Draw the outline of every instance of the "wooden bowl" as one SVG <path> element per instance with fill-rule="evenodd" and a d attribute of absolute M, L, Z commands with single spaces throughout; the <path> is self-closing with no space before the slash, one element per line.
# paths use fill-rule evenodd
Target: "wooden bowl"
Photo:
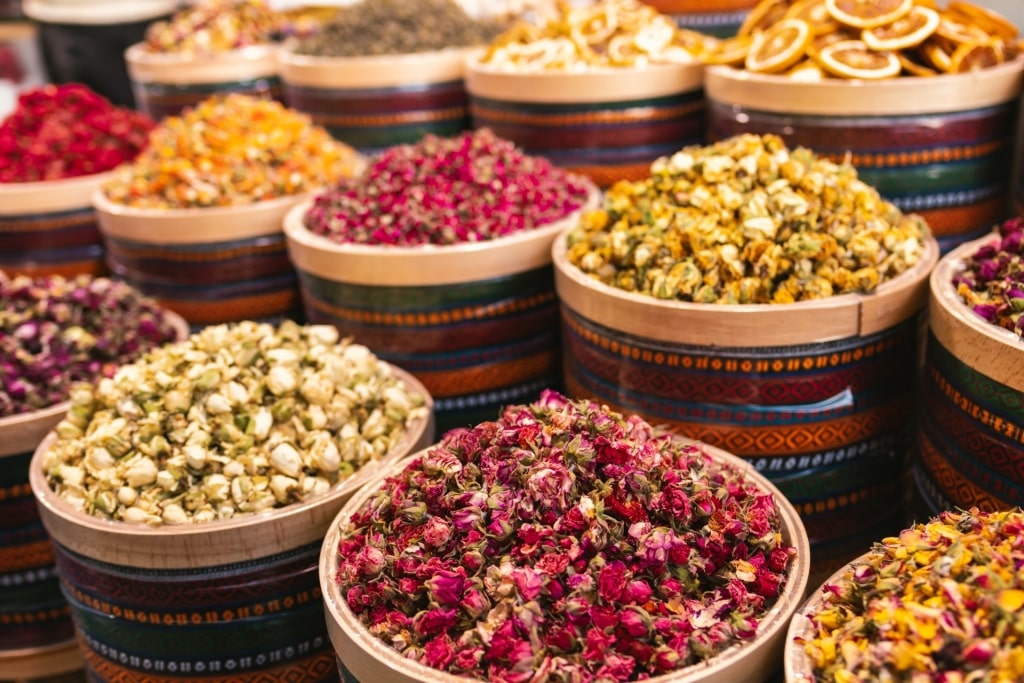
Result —
<path fill-rule="evenodd" d="M 401 441 L 379 461 L 368 464 L 326 494 L 263 514 L 185 526 L 157 527 L 98 519 L 72 508 L 50 489 L 42 469 L 42 459 L 56 437 L 52 433 L 38 446 L 28 474 L 42 520 L 53 541 L 61 582 L 80 636 L 80 651 L 88 667 L 102 680 L 141 679 L 158 675 L 162 681 L 191 681 L 197 674 L 248 682 L 272 680 L 320 681 L 333 679 L 335 660 L 327 639 L 316 573 L 320 544 L 343 503 L 380 468 L 433 442 L 432 403 L 424 388 L 409 373 L 392 368 L 408 387 L 427 396 L 430 415 L 412 424 Z"/>
<path fill-rule="evenodd" d="M 918 492 L 930 514 L 951 508 L 976 506 L 988 512 L 1024 505 L 1024 341 L 1012 332 L 992 324 L 975 314 L 961 299 L 951 281 L 964 267 L 964 261 L 981 246 L 998 241 L 998 235 L 993 234 L 959 246 L 940 260 L 930 277 L 929 328 L 916 468 Z"/>
<path fill-rule="evenodd" d="M 1018 117 L 1018 101 L 1024 82 L 1024 56 L 999 66 L 970 73 L 932 77 L 903 77 L 879 81 L 828 79 L 821 82 L 801 82 L 785 76 L 762 75 L 722 66 L 708 67 L 705 78 L 708 107 L 708 137 L 712 142 L 741 133 L 773 133 L 782 136 L 790 147 L 803 146 L 838 162 L 848 156 L 862 179 L 905 212 L 920 212 L 937 236 L 942 252 L 980 235 L 1009 215 L 1009 182 Z"/>
<path fill-rule="evenodd" d="M 910 490 L 907 474 L 921 342 L 922 313 L 927 301 L 927 277 L 938 258 L 938 244 L 930 237 L 920 263 L 867 296 L 855 294 L 783 305 L 721 305 L 666 301 L 613 288 L 591 278 L 567 261 L 565 234 L 554 241 L 555 286 L 562 305 L 563 368 L 565 387 L 571 396 L 590 397 L 625 413 L 636 412 L 654 424 L 667 424 L 682 435 L 718 446 L 747 460 L 773 481 L 800 512 L 812 543 L 815 575 L 828 572 L 859 553 L 864 536 L 899 529 L 905 524 Z"/>
<path fill-rule="evenodd" d="M 126 49 L 124 56 L 138 109 L 158 121 L 165 117 L 179 114 L 184 108 L 193 106 L 218 92 L 237 92 L 280 99 L 280 80 L 277 73 L 276 45 L 256 45 L 226 52 L 202 56 L 158 53 L 149 52 L 141 42 Z"/>
<path fill-rule="evenodd" d="M 71 403 L 66 401 L 34 412 L 0 418 L 0 600 L 5 618 L 0 623 L 0 675 L 5 679 L 40 678 L 82 669 L 82 662 L 78 652 L 68 605 L 60 590 L 51 543 L 43 527 L 29 483 L 29 465 L 33 453 L 46 436 L 64 417 Z M 165 312 L 179 339 L 187 338 L 189 328 L 179 316 Z"/>
<path fill-rule="evenodd" d="M 113 175 L 109 172 L 66 179 L 20 183 L 0 183 L 0 269 L 11 275 L 25 274 L 34 276 L 52 274 L 73 277 L 79 274 L 100 275 L 105 272 L 102 241 L 97 226 L 96 215 L 91 200 L 92 194 Z"/>
<path fill-rule="evenodd" d="M 295 53 L 295 42 L 290 41 L 277 53 L 284 101 L 290 108 L 309 114 L 315 124 L 324 127 L 336 138 L 364 152 L 372 153 L 393 145 L 416 142 L 428 134 L 450 137 L 470 128 L 468 98 L 463 82 L 464 64 L 470 49 L 450 49 L 414 54 L 352 57 L 319 57 Z"/>
<path fill-rule="evenodd" d="M 290 257 L 297 271 L 307 320 L 335 325 L 343 333 L 370 347 L 383 358 L 411 371 L 428 389 L 437 403 L 439 432 L 495 418 L 504 403 L 532 399 L 543 389 L 560 383 L 556 301 L 552 279 L 551 246 L 555 236 L 577 220 L 576 213 L 550 225 L 485 242 L 440 246 L 405 247 L 341 244 L 310 232 L 302 222 L 313 200 L 294 207 L 285 218 L 284 230 Z M 598 195 L 595 188 L 586 209 L 596 205 Z"/>
<path fill-rule="evenodd" d="M 250 320 L 274 321 L 294 314 L 299 307 L 295 273 L 289 261 L 281 225 L 289 209 L 306 199 L 309 195 L 296 195 L 240 206 L 167 210 L 135 208 L 111 202 L 100 189 L 92 196 L 107 254 L 107 264 L 113 273 L 183 316 L 191 325 L 203 325 Z"/>
<path fill-rule="evenodd" d="M 357 683 L 384 681 L 391 683 L 467 683 L 468 678 L 445 673 L 402 657 L 391 647 L 368 632 L 351 610 L 334 580 L 338 569 L 337 552 L 342 527 L 361 506 L 381 489 L 387 478 L 398 474 L 424 451 L 393 462 L 383 469 L 345 504 L 331 525 L 321 549 L 319 571 L 321 589 L 324 599 L 328 631 L 336 653 L 342 680 Z M 649 679 L 650 683 L 726 683 L 735 682 L 754 683 L 764 680 L 777 669 L 784 645 L 784 634 L 791 618 L 803 601 L 808 585 L 810 551 L 806 533 L 795 510 L 770 482 L 736 457 L 710 446 L 702 446 L 713 459 L 739 467 L 749 480 L 774 498 L 779 508 L 782 534 L 785 541 L 796 548 L 796 555 L 790 568 L 786 583 L 776 603 L 760 620 L 758 636 L 750 642 L 734 646 L 705 662 L 668 674 Z"/>
<path fill-rule="evenodd" d="M 648 175 L 651 162 L 686 145 L 704 142 L 705 118 L 702 64 L 658 64 L 634 68 L 600 68 L 570 72 L 520 72 L 502 71 L 481 63 L 478 55 L 469 57 L 466 66 L 466 85 L 470 98 L 470 110 L 474 128 L 490 127 L 499 137 L 515 142 L 530 154 L 546 156 L 558 165 L 590 177 L 599 187 L 606 187 L 623 178 L 635 180 Z"/>

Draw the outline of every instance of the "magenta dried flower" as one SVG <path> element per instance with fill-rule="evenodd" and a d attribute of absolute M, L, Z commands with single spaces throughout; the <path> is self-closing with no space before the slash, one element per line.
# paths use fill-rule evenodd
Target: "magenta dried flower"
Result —
<path fill-rule="evenodd" d="M 156 302 L 122 282 L 82 275 L 71 280 L 59 276 L 31 277 L 24 275 L 9 277 L 0 270 L 0 418 L 46 408 L 68 399 L 72 385 L 111 376 L 119 365 L 135 360 L 148 350 L 174 340 L 177 332 Z"/>
<path fill-rule="evenodd" d="M 407 657 L 439 670 L 489 681 L 565 680 L 583 682 L 640 680 L 695 664 L 756 636 L 759 622 L 783 589 L 795 550 L 781 541 L 779 512 L 772 498 L 729 465 L 712 459 L 699 445 L 687 444 L 634 416 L 624 417 L 588 401 L 573 401 L 548 390 L 533 404 L 507 407 L 498 420 L 454 431 L 392 478 L 349 519 L 338 545 L 339 567 L 335 578 L 350 608 L 370 631 Z"/>
<path fill-rule="evenodd" d="M 568 216 L 586 203 L 592 187 L 588 181 L 552 165 L 546 158 L 526 155 L 511 142 L 497 137 L 487 128 L 448 138 L 429 135 L 418 143 L 391 147 L 376 157 L 360 177 L 340 179 L 334 187 L 319 195 L 304 217 L 304 225 L 312 232 L 339 242 L 389 246 L 448 245 L 486 241 L 544 226 Z"/>
<path fill-rule="evenodd" d="M 1019 336 L 1024 336 L 1024 258 L 1024 218 L 1018 217 L 1006 221 L 998 227 L 997 239 L 976 249 L 973 254 L 964 259 L 964 270 L 953 278 L 953 284 L 964 303 L 976 314 L 988 322 L 1014 332 Z"/>

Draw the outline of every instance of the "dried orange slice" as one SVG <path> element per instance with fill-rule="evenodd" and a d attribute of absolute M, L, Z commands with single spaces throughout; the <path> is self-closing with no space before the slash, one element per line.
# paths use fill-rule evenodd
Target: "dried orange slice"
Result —
<path fill-rule="evenodd" d="M 919 6 L 926 7 L 930 9 L 937 10 L 938 6 L 935 0 L 914 0 L 914 5 Z"/>
<path fill-rule="evenodd" d="M 993 36 L 1009 41 L 1017 37 L 1019 30 L 1014 24 L 995 11 L 960 0 L 951 0 L 947 8 L 948 12 L 961 15 L 969 20 L 973 24 Z"/>
<path fill-rule="evenodd" d="M 802 59 L 813 36 L 809 23 L 798 19 L 783 19 L 755 36 L 744 63 L 748 71 L 760 73 L 777 73 L 785 70 Z"/>
<path fill-rule="evenodd" d="M 808 47 L 807 52 L 811 57 L 816 59 L 818 54 L 823 48 L 834 43 L 839 42 L 859 39 L 859 34 L 844 28 L 842 28 L 834 32 L 815 36 Z"/>
<path fill-rule="evenodd" d="M 983 41 L 991 38 L 985 31 L 969 23 L 965 23 L 952 18 L 947 14 L 943 14 L 940 19 L 940 23 L 936 30 L 936 34 L 948 40 L 954 45 Z"/>
<path fill-rule="evenodd" d="M 737 36 L 750 36 L 765 29 L 783 19 L 789 4 L 788 0 L 763 0 L 750 10 L 737 32 Z"/>
<path fill-rule="evenodd" d="M 966 43 L 959 46 L 950 58 L 949 73 L 964 73 L 989 68 L 1003 62 L 1003 53 L 1001 41 L 990 40 L 985 42 L 973 43 Z"/>
<path fill-rule="evenodd" d="M 923 77 L 930 77 L 938 75 L 939 72 L 911 58 L 906 52 L 902 52 L 897 55 L 904 72 L 912 76 Z"/>
<path fill-rule="evenodd" d="M 813 33 L 818 34 L 829 33 L 838 29 L 838 25 L 825 6 L 825 0 L 797 0 L 787 11 L 784 18 L 799 19 L 806 21 L 811 27 Z"/>
<path fill-rule="evenodd" d="M 834 75 L 853 79 L 876 80 L 898 76 L 902 68 L 898 58 L 894 53 L 886 51 L 880 52 L 872 50 L 863 42 L 858 40 L 849 40 L 831 44 L 821 49 L 817 56 L 818 60 L 825 69 Z"/>
<path fill-rule="evenodd" d="M 920 51 L 927 61 L 941 73 L 949 73 L 951 66 L 951 55 L 944 45 L 942 41 L 933 36 L 924 42 L 920 47 Z"/>
<path fill-rule="evenodd" d="M 703 58 L 706 63 L 737 66 L 742 65 L 754 40 L 749 36 L 736 36 L 721 40 L 708 49 Z"/>
<path fill-rule="evenodd" d="M 844 24 L 863 29 L 868 29 L 892 23 L 909 12 L 913 5 L 913 0 L 825 0 L 826 8 L 833 18 Z"/>
<path fill-rule="evenodd" d="M 919 6 L 913 6 L 908 13 L 890 24 L 864 30 L 861 37 L 864 43 L 871 49 L 881 51 L 906 49 L 920 44 L 935 32 L 940 22 L 940 14 L 934 10 Z"/>

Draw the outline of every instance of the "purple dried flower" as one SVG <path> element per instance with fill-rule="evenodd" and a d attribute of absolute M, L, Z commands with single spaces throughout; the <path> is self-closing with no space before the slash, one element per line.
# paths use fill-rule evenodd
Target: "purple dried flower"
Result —
<path fill-rule="evenodd" d="M 1006 221 L 999 227 L 994 241 L 981 246 L 964 260 L 964 270 L 953 277 L 952 283 L 965 304 L 986 321 L 1012 331 L 1021 337 L 1024 326 L 1020 319 L 1024 310 L 1024 236 L 1024 219 L 1015 218 Z"/>

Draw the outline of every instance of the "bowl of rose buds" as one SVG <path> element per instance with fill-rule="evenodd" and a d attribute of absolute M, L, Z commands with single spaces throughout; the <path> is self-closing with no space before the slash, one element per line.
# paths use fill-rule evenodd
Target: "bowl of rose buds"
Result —
<path fill-rule="evenodd" d="M 927 346 L 915 462 L 916 492 L 923 514 L 932 515 L 944 509 L 976 507 L 989 512 L 1024 505 L 1024 432 L 1024 374 L 1021 369 L 1024 358 L 1024 273 L 1020 266 L 1024 248 L 1024 219 L 1016 216 L 1001 223 L 986 236 L 964 244 L 942 258 L 931 274 Z"/>
<path fill-rule="evenodd" d="M 343 680 L 454 683 L 467 681 L 590 680 L 671 682 L 764 680 L 777 665 L 787 624 L 803 599 L 809 572 L 808 539 L 794 509 L 766 479 L 728 453 L 658 430 L 637 416 L 627 417 L 598 404 L 546 390 L 534 403 L 508 406 L 498 419 L 450 432 L 437 444 L 392 464 L 347 503 L 333 523 L 322 547 L 320 574 L 330 632 Z"/>
<path fill-rule="evenodd" d="M 550 249 L 556 234 L 573 223 L 583 209 L 596 205 L 598 192 L 589 180 L 554 166 L 545 158 L 531 156 L 486 128 L 446 138 L 431 135 L 416 143 L 392 147 L 371 161 L 361 175 L 344 179 L 290 211 L 283 226 L 289 254 L 297 272 L 306 316 L 310 321 L 332 324 L 416 375 L 437 401 L 439 430 L 492 418 L 505 402 L 533 396 L 559 380 L 559 341 Z"/>

